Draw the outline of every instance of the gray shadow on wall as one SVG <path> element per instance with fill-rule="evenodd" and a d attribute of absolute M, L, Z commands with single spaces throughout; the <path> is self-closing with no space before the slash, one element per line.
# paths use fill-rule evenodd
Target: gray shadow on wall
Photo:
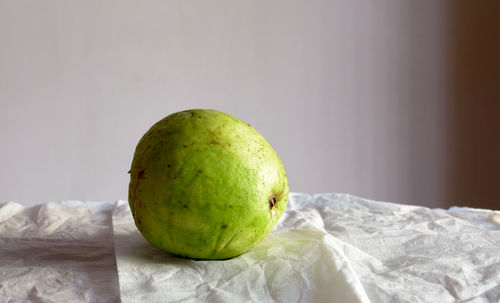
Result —
<path fill-rule="evenodd" d="M 447 149 L 447 188 L 446 201 L 452 205 L 462 205 L 481 208 L 500 209 L 500 19 L 500 1 L 453 1 L 449 4 L 449 29 L 448 68 L 448 90 L 449 140 Z"/>

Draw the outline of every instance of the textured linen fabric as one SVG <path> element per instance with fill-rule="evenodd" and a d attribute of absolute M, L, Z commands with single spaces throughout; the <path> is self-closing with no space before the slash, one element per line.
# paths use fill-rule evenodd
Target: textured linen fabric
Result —
<path fill-rule="evenodd" d="M 275 229 L 265 240 L 248 252 L 231 260 L 219 261 L 196 261 L 177 258 L 164 253 L 148 245 L 134 226 L 130 211 L 125 201 L 118 202 L 113 217 L 117 263 L 120 280 L 122 302 L 196 302 L 200 301 L 221 302 L 475 302 L 500 302 L 500 232 L 497 220 L 500 213 L 491 211 L 460 208 L 445 210 L 367 200 L 344 194 L 291 194 L 288 208 Z"/>

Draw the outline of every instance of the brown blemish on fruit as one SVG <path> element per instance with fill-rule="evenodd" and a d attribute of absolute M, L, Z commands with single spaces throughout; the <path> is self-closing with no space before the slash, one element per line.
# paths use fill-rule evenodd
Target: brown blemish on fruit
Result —
<path fill-rule="evenodd" d="M 138 173 L 138 179 L 143 179 L 144 177 L 144 170 L 140 170 Z"/>
<path fill-rule="evenodd" d="M 187 148 L 187 145 L 184 145 L 184 148 Z"/>
<path fill-rule="evenodd" d="M 227 225 L 223 224 L 225 225 L 222 225 L 223 230 L 224 229 L 227 228 Z"/>
<path fill-rule="evenodd" d="M 170 168 L 172 166 L 169 164 L 167 164 L 167 167 Z"/>
<path fill-rule="evenodd" d="M 175 175 L 174 175 L 170 178 L 175 179 L 178 177 Z"/>
<path fill-rule="evenodd" d="M 283 198 L 284 194 L 284 190 L 282 189 L 280 192 L 276 193 L 277 200 L 281 200 Z"/>
<path fill-rule="evenodd" d="M 276 202 L 276 197 L 277 196 L 273 195 L 269 198 L 269 208 L 272 209 L 273 209 L 273 208 L 276 204 L 277 200 Z"/>
<path fill-rule="evenodd" d="M 183 206 L 184 208 L 188 208 L 188 206 L 184 204 Z"/>
<path fill-rule="evenodd" d="M 191 118 L 195 116 L 195 113 L 193 112 L 191 112 Z"/>

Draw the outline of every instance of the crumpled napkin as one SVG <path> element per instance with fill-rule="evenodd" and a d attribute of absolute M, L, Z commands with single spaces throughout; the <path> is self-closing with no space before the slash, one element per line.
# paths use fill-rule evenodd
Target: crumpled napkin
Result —
<path fill-rule="evenodd" d="M 234 259 L 219 261 L 197 261 L 173 257 L 153 247 L 145 241 L 135 227 L 128 204 L 120 200 L 113 214 L 113 224 L 115 239 L 115 248 L 120 281 L 120 289 L 122 302 L 264 302 L 321 302 L 335 298 L 342 302 L 368 302 L 367 298 L 360 283 L 342 252 L 338 248 L 335 239 L 327 234 L 313 230 L 295 230 L 282 232 L 276 230 L 250 251 Z"/>
<path fill-rule="evenodd" d="M 202 301 L 225 302 L 229 301 L 330 302 L 500 302 L 500 212 L 465 208 L 453 208 L 445 210 L 372 201 L 341 194 L 291 194 L 288 208 L 275 230 L 262 242 L 250 251 L 234 259 L 223 261 L 195 261 L 176 258 L 157 250 L 146 243 L 135 227 L 126 202 L 108 203 L 69 201 L 39 205 L 27 208 L 14 202 L 0 204 L 0 302 L 120 302 L 137 302 Z M 115 262 L 111 221 L 111 212 L 114 208 L 113 216 L 120 287 Z"/>
<path fill-rule="evenodd" d="M 10 202 L 0 205 L 0 302 L 120 302 L 119 290 L 113 245 L 113 235 L 111 225 L 111 211 L 114 207 L 114 203 L 96 202 L 67 201 L 59 203 L 49 203 L 27 208 L 18 203 Z"/>
<path fill-rule="evenodd" d="M 119 201 L 113 213 L 116 258 L 120 283 L 121 301 L 126 302 L 248 302 L 457 302 L 500 302 L 500 230 L 494 219 L 500 213 L 491 211 L 455 208 L 448 211 L 421 207 L 372 201 L 343 194 L 322 194 L 312 195 L 291 193 L 287 210 L 273 232 L 249 252 L 233 259 L 221 261 L 197 261 L 177 258 L 155 249 L 145 241 L 135 227 L 126 201 Z"/>

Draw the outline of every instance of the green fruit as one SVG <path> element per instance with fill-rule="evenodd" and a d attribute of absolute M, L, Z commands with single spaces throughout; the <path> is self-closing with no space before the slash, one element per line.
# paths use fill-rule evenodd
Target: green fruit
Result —
<path fill-rule="evenodd" d="M 276 153 L 263 137 L 251 126 L 227 114 L 213 110 L 196 109 L 174 113 L 156 123 L 141 139 L 136 148 L 130 174 L 129 203 L 137 227 L 147 241 L 156 247 L 174 255 L 195 259 L 226 259 L 242 254 L 258 243 L 271 232 L 287 205 L 289 188 L 284 168 Z"/>

